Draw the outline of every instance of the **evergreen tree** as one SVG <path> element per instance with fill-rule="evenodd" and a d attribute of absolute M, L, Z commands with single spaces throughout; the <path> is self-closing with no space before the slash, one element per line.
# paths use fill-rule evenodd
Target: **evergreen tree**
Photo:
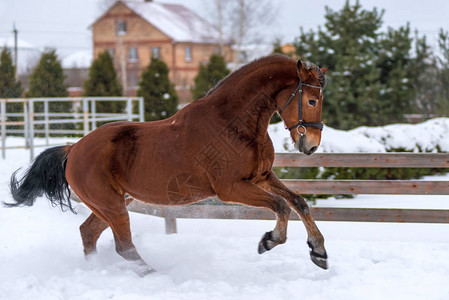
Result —
<path fill-rule="evenodd" d="M 370 11 L 363 9 L 358 1 L 352 6 L 348 0 L 340 11 L 334 11 L 326 7 L 326 21 L 324 29 L 318 28 L 318 32 L 310 31 L 306 33 L 302 30 L 295 42 L 297 54 L 302 57 L 323 66 L 328 66 L 329 70 L 327 74 L 328 84 L 325 92 L 326 102 L 323 108 L 323 118 L 328 125 L 343 129 L 347 129 L 363 125 L 380 125 L 394 122 L 403 121 L 404 114 L 413 112 L 416 91 L 414 87 L 413 59 L 411 55 L 412 41 L 409 25 L 403 26 L 396 30 L 390 28 L 386 33 L 380 32 L 384 10 L 379 11 L 375 8 Z"/>
<path fill-rule="evenodd" d="M 208 65 L 200 65 L 198 73 L 194 80 L 194 86 L 192 92 L 193 99 L 198 99 L 202 97 L 213 87 L 221 80 L 229 74 L 230 70 L 226 67 L 226 63 L 223 57 L 215 54 L 210 57 Z"/>
<path fill-rule="evenodd" d="M 67 87 L 64 84 L 65 75 L 64 75 L 62 67 L 54 49 L 47 49 L 41 56 L 38 64 L 32 73 L 29 79 L 29 90 L 26 97 L 68 97 Z"/>
<path fill-rule="evenodd" d="M 439 65 L 439 69 L 437 75 L 438 89 L 437 100 L 435 106 L 437 109 L 438 115 L 449 115 L 449 32 L 440 29 L 439 36 L 438 45 L 439 43 L 440 56 L 438 59 Z"/>
<path fill-rule="evenodd" d="M 413 88 L 413 83 L 411 79 L 414 75 L 411 54 L 412 39 L 410 36 L 410 29 L 408 23 L 406 27 L 401 27 L 397 30 L 389 28 L 387 33 L 383 35 L 380 42 L 379 56 L 377 62 L 377 66 L 380 70 L 380 81 L 382 88 L 379 99 L 376 104 L 376 114 L 377 122 L 373 125 L 380 125 L 390 123 L 404 122 L 404 114 L 412 112 L 414 104 L 415 91 Z"/>
<path fill-rule="evenodd" d="M 42 54 L 38 64 L 33 71 L 29 79 L 29 89 L 25 96 L 29 97 L 68 97 L 67 87 L 64 84 L 65 76 L 60 62 L 54 49 L 46 49 Z M 58 102 L 49 102 L 49 111 L 55 113 L 63 112 L 64 113 L 71 111 L 72 107 L 72 103 L 65 101 Z M 70 129 L 74 129 L 73 124 L 66 124 L 50 124 L 50 129 L 59 128 Z M 40 113 L 44 111 L 44 105 L 40 102 L 36 102 L 34 108 L 35 113 Z"/>
<path fill-rule="evenodd" d="M 363 10 L 358 0 L 353 6 L 347 0 L 342 10 L 335 12 L 326 6 L 326 17 L 325 30 L 319 28 L 317 33 L 311 31 L 305 34 L 301 29 L 301 35 L 296 39 L 295 44 L 299 56 L 314 62 L 321 66 L 329 66 L 327 75 L 328 83 L 325 93 L 326 102 L 323 108 L 323 120 L 330 126 L 346 129 L 362 125 L 375 124 L 376 103 L 381 90 L 381 84 L 379 80 L 379 72 L 376 66 L 379 36 L 379 32 L 382 22 L 383 11 L 379 12 L 375 8 L 371 11 Z"/>
<path fill-rule="evenodd" d="M 153 58 L 147 68 L 143 71 L 139 85 L 138 96 L 144 97 L 145 121 L 151 121 L 164 119 L 170 116 L 177 112 L 178 98 L 174 86 L 169 79 L 169 71 L 167 65 L 161 60 Z"/>
<path fill-rule="evenodd" d="M 415 55 L 412 60 L 411 72 L 413 75 L 411 78 L 414 96 L 414 106 L 417 111 L 427 116 L 437 113 L 440 109 L 438 103 L 439 98 L 438 95 L 438 91 L 441 84 L 438 78 L 439 71 L 437 67 L 437 63 L 425 36 L 420 37 L 416 31 L 415 36 Z"/>
<path fill-rule="evenodd" d="M 99 56 L 93 61 L 89 71 L 89 75 L 88 79 L 84 82 L 84 96 L 96 96 L 100 97 L 115 96 L 122 96 L 122 88 L 118 80 L 116 72 L 114 67 L 113 60 L 109 53 L 106 51 L 98 55 Z"/>
<path fill-rule="evenodd" d="M 106 50 L 98 56 L 93 62 L 89 70 L 89 74 L 88 78 L 84 83 L 84 96 L 108 97 L 109 96 L 122 96 L 123 91 L 116 74 L 112 58 Z M 106 102 L 96 101 L 96 110 L 103 112 L 116 113 L 125 108 L 125 104 L 118 102 Z"/>
<path fill-rule="evenodd" d="M 21 96 L 23 90 L 20 82 L 16 82 L 15 77 L 15 69 L 12 62 L 12 58 L 10 53 L 6 47 L 4 47 L 0 55 L 0 98 L 17 98 Z"/>
<path fill-rule="evenodd" d="M 15 77 L 15 69 L 12 62 L 12 58 L 10 53 L 6 47 L 4 47 L 0 55 L 0 98 L 19 98 L 22 94 L 23 90 L 20 82 L 16 82 Z M 19 113 L 23 112 L 23 103 L 6 103 L 6 111 L 9 113 Z M 20 121 L 20 117 L 8 117 L 8 121 Z M 19 129 L 20 126 L 15 125 L 10 127 L 12 129 Z"/>

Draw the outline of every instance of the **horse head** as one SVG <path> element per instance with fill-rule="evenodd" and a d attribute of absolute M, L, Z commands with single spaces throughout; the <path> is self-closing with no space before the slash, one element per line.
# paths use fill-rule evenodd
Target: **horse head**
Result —
<path fill-rule="evenodd" d="M 297 79 L 296 84 L 291 84 L 292 89 L 294 85 L 294 90 L 288 99 L 282 99 L 283 92 L 279 94 L 278 107 L 282 107 L 278 111 L 286 126 L 286 128 L 290 130 L 291 136 L 295 144 L 295 148 L 307 155 L 310 155 L 315 152 L 320 144 L 323 125 L 321 121 L 323 98 L 323 90 L 325 86 L 325 76 L 327 68 L 319 68 L 315 65 L 311 63 L 303 63 L 298 59 L 297 66 Z"/>

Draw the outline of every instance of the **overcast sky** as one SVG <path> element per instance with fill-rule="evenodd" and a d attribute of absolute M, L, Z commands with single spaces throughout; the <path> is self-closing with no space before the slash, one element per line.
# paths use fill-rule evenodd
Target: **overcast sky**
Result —
<path fill-rule="evenodd" d="M 14 21 L 19 32 L 19 38 L 31 43 L 40 48 L 53 47 L 63 56 L 81 50 L 91 50 L 91 34 L 88 28 L 102 12 L 100 8 L 105 0 L 0 0 L 0 37 L 13 37 L 12 30 Z M 409 22 L 412 29 L 418 29 L 420 33 L 428 35 L 430 43 L 435 44 L 439 27 L 449 31 L 449 0 L 430 0 L 426 1 L 410 0 L 381 0 L 375 1 L 361 0 L 362 7 L 369 9 L 376 7 L 385 10 L 384 25 L 396 28 Z M 273 41 L 276 37 L 280 38 L 285 42 L 291 42 L 299 33 L 299 27 L 316 29 L 318 25 L 323 25 L 326 4 L 335 10 L 339 10 L 344 4 L 346 0 L 334 0 L 330 1 L 318 0 L 272 0 L 280 5 L 278 16 L 268 31 L 268 42 Z M 204 17 L 204 0 L 154 0 L 155 2 L 174 3 L 182 3 Z M 351 0 L 351 4 L 356 2 Z"/>

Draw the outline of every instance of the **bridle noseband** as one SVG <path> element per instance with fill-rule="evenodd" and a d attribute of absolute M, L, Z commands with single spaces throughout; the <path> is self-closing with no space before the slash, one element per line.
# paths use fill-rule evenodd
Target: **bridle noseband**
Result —
<path fill-rule="evenodd" d="M 290 131 L 296 128 L 298 133 L 301 135 L 299 136 L 303 136 L 307 133 L 306 127 L 310 127 L 315 128 L 322 130 L 323 128 L 323 124 L 320 120 L 320 122 L 303 122 L 302 113 L 302 86 L 306 86 L 319 89 L 322 94 L 322 87 L 308 84 L 304 83 L 299 80 L 299 83 L 297 87 L 288 100 L 284 105 L 279 111 L 279 115 L 281 115 L 284 110 L 291 102 L 298 92 L 298 123 L 288 128 Z M 298 130 L 301 128 L 303 131 Z"/>

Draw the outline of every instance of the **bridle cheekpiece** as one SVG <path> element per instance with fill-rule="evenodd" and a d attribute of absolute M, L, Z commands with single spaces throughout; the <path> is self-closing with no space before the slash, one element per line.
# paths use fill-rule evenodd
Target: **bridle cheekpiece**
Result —
<path fill-rule="evenodd" d="M 315 128 L 322 130 L 323 128 L 323 122 L 304 122 L 302 115 L 302 93 L 303 91 L 301 87 L 306 86 L 319 89 L 321 94 L 323 89 L 323 88 L 319 86 L 312 85 L 303 83 L 300 79 L 298 85 L 295 90 L 291 95 L 288 100 L 284 105 L 279 111 L 279 115 L 281 115 L 285 108 L 290 104 L 294 97 L 298 94 L 298 123 L 288 128 L 289 132 L 290 131 L 296 128 L 299 135 L 304 136 L 307 131 L 306 127 L 310 127 Z"/>

